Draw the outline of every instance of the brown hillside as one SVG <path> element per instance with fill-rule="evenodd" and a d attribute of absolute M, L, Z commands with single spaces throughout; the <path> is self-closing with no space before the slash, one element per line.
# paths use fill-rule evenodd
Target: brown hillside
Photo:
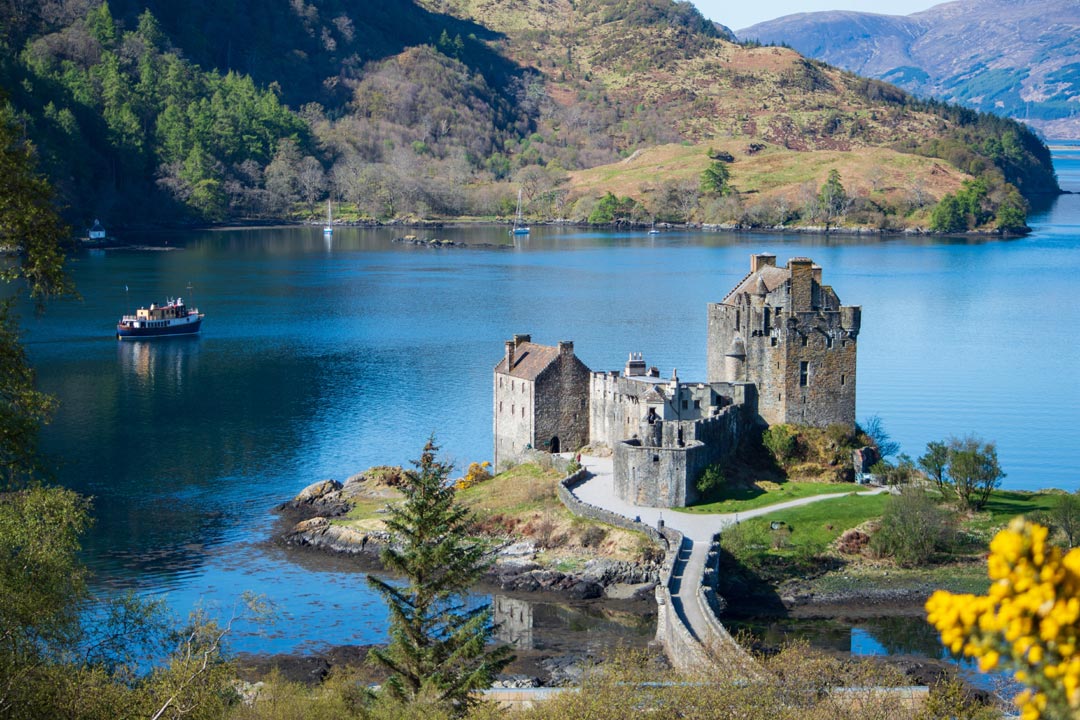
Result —
<path fill-rule="evenodd" d="M 571 198 L 609 192 L 646 201 L 660 180 L 688 183 L 696 181 L 709 162 L 705 152 L 710 147 L 730 153 L 737 160 L 730 166 L 732 185 L 741 193 L 754 193 L 742 203 L 778 198 L 793 205 L 807 183 L 821 183 L 832 168 L 839 170 L 846 189 L 856 189 L 879 202 L 907 204 L 907 225 L 925 224 L 927 216 L 918 209 L 930 205 L 970 176 L 940 160 L 897 152 L 894 148 L 945 136 L 952 128 L 944 117 L 886 100 L 903 98 L 895 89 L 867 81 L 780 47 L 745 47 L 682 25 L 672 9 L 645 12 L 665 4 L 583 0 L 428 0 L 427 6 L 484 24 L 501 34 L 499 51 L 542 76 L 545 105 L 537 132 L 545 138 L 607 130 L 613 150 L 629 158 L 615 161 L 594 152 L 594 157 L 573 156 L 572 161 L 592 169 L 571 172 Z"/>

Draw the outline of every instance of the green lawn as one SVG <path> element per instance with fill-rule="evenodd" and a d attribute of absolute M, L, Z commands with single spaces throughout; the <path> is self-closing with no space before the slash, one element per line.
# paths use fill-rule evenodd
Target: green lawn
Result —
<path fill-rule="evenodd" d="M 992 529 L 1006 524 L 1013 518 L 1020 515 L 1029 515 L 1036 512 L 1047 512 L 1058 506 L 1060 494 L 1056 493 L 1005 491 L 998 490 L 992 493 L 987 503 L 971 522 L 970 526 L 979 529 Z"/>
<path fill-rule="evenodd" d="M 846 530 L 882 514 L 888 495 L 859 496 L 852 494 L 845 497 L 778 511 L 745 522 L 767 528 L 774 522 L 783 522 L 790 530 L 789 551 L 822 549 Z"/>
<path fill-rule="evenodd" d="M 789 481 L 782 484 L 775 489 L 767 491 L 757 486 L 750 487 L 724 488 L 713 502 L 682 508 L 673 508 L 680 512 L 713 514 L 740 512 L 807 497 L 828 494 L 848 494 L 864 488 L 849 484 Z"/>

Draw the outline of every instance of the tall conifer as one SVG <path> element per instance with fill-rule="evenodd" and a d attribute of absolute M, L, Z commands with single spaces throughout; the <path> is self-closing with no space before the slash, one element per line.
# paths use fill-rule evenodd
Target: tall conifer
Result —
<path fill-rule="evenodd" d="M 395 697 L 404 701 L 442 704 L 459 713 L 469 706 L 471 692 L 489 686 L 494 676 L 512 660 L 508 646 L 491 649 L 485 647 L 494 630 L 490 604 L 475 605 L 466 601 L 467 590 L 480 580 L 493 559 L 488 547 L 469 536 L 473 520 L 471 511 L 456 502 L 455 491 L 448 481 L 452 466 L 436 459 L 438 448 L 433 437 L 426 444 L 419 460 L 412 461 L 416 469 L 406 472 L 402 490 L 406 500 L 390 508 L 386 524 L 394 540 L 381 553 L 385 568 L 404 577 L 403 586 L 370 575 L 367 581 L 385 597 L 391 613 L 390 642 L 387 648 L 372 650 L 370 661 L 387 669 L 392 674 L 385 687 Z"/>

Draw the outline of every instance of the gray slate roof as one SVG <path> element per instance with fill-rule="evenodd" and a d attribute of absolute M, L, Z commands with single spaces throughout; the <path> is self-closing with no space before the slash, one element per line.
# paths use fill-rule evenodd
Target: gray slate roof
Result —
<path fill-rule="evenodd" d="M 760 292 L 759 280 L 763 282 L 768 292 L 772 292 L 790 278 L 790 271 L 787 267 L 766 266 L 761 268 L 756 272 L 751 272 L 723 299 L 722 303 L 727 304 L 743 293 L 753 293 Z"/>

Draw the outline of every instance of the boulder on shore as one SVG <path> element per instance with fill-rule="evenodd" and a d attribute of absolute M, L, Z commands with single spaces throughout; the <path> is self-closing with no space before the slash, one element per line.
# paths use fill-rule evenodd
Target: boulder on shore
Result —
<path fill-rule="evenodd" d="M 289 531 L 284 534 L 281 539 L 287 545 L 310 547 L 339 553 L 355 555 L 362 554 L 377 554 L 388 539 L 385 533 L 364 533 L 349 527 L 333 524 L 328 517 L 315 517 L 298 523 Z"/>
<path fill-rule="evenodd" d="M 343 496 L 341 483 L 332 479 L 327 479 L 312 484 L 306 487 L 296 496 L 292 500 L 278 506 L 278 511 L 293 511 L 302 513 L 306 515 L 316 515 L 326 517 L 331 517 L 343 515 L 349 511 L 350 504 Z"/>

